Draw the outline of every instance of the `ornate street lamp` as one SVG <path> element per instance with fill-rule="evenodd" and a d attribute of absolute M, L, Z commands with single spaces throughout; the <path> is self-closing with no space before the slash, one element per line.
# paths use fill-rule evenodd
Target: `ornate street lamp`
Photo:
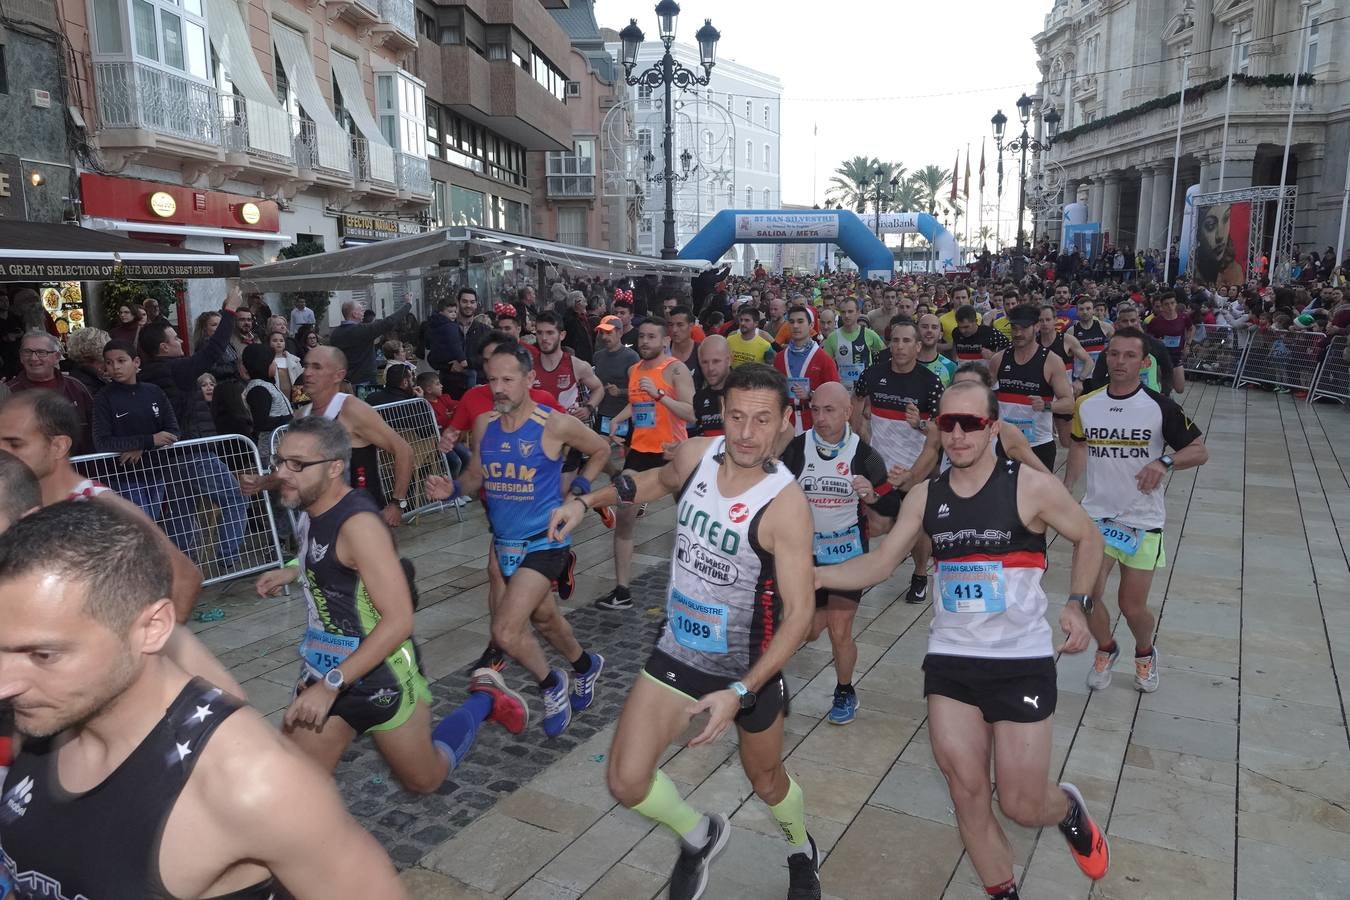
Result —
<path fill-rule="evenodd" d="M 1042 121 L 1045 125 L 1045 138 L 1043 142 L 1032 137 L 1028 130 L 1036 101 L 1024 93 L 1016 102 L 1022 133 L 1006 144 L 1004 142 L 1005 131 L 1008 119 L 999 109 L 991 119 L 1000 161 L 1000 178 L 1004 150 L 1020 155 L 1018 222 L 1017 245 L 1019 252 L 1023 251 L 1025 237 L 1024 224 L 1026 201 L 1027 155 L 1028 149 L 1038 153 L 1049 151 L 1056 135 L 1061 118 L 1057 110 L 1051 108 L 1042 115 Z"/>

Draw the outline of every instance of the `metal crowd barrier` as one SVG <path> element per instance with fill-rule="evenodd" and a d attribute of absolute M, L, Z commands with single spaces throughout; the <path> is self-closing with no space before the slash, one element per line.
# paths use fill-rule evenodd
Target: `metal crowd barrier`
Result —
<path fill-rule="evenodd" d="M 433 474 L 451 478 L 449 465 L 439 447 L 440 432 L 431 405 L 421 397 L 373 407 L 390 427 L 411 446 L 414 457 L 414 469 L 408 495 L 409 509 L 403 513 L 403 522 L 409 523 L 422 516 L 448 508 L 454 510 L 458 521 L 463 520 L 460 508 L 454 504 L 430 499 L 425 492 L 425 479 Z M 386 497 L 393 497 L 394 476 L 393 457 L 381 450 L 378 454 L 378 466 L 383 492 Z M 286 429 L 284 425 L 272 432 L 270 452 L 274 457 Z"/>
<path fill-rule="evenodd" d="M 1235 383 L 1236 388 L 1248 384 L 1263 384 L 1303 391 L 1310 390 L 1321 361 L 1322 352 L 1326 342 L 1326 335 L 1317 332 L 1269 331 L 1256 331 L 1251 334 Z"/>
<path fill-rule="evenodd" d="M 263 472 L 258 447 L 241 434 L 182 440 L 166 448 L 144 451 L 138 460 L 121 463 L 121 454 L 103 453 L 73 457 L 70 462 L 82 475 L 102 483 L 141 508 L 202 571 L 204 585 L 222 582 L 284 565 L 285 561 L 270 500 L 265 494 L 249 499 L 241 493 L 237 476 Z"/>
<path fill-rule="evenodd" d="M 1239 336 L 1230 326 L 1206 326 L 1206 338 L 1189 346 L 1183 359 L 1183 369 L 1187 374 L 1234 383 L 1241 365 L 1244 349 Z"/>
<path fill-rule="evenodd" d="M 1350 351 L 1350 343 L 1345 335 L 1339 335 L 1331 341 L 1312 385 L 1308 398 L 1309 403 L 1324 397 L 1338 400 L 1343 403 L 1350 402 L 1350 359 L 1347 355 Z"/>

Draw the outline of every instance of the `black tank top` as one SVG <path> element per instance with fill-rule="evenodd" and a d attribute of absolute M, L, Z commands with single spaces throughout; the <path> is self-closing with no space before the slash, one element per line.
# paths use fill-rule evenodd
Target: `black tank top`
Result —
<path fill-rule="evenodd" d="M 379 470 L 378 448 L 374 444 L 361 447 L 352 447 L 349 469 L 349 483 L 354 489 L 365 492 L 375 501 L 377 510 L 383 510 L 387 503 L 382 486 Z"/>
<path fill-rule="evenodd" d="M 1083 330 L 1081 323 L 1075 322 L 1072 328 L 1073 335 L 1088 353 L 1093 354 L 1102 350 L 1107 342 L 1104 330 L 1099 320 L 1094 319 L 1090 328 Z"/>
<path fill-rule="evenodd" d="M 0 862 L 12 872 L 17 900 L 52 900 L 56 898 L 90 898 L 94 900 L 174 900 L 162 881 L 159 864 L 163 828 L 206 745 L 219 725 L 244 704 L 201 679 L 194 679 L 186 685 L 156 725 L 125 761 L 98 786 L 78 796 L 65 792 L 57 782 L 57 753 L 51 741 L 27 742 L 8 773 L 0 803 Z M 216 900 L 270 900 L 276 896 L 273 878 Z"/>
<path fill-rule="evenodd" d="M 1029 531 L 1018 514 L 1017 485 L 1021 464 L 1012 459 L 999 459 L 985 485 L 974 495 L 968 498 L 957 495 L 949 484 L 950 471 L 930 480 L 923 520 L 925 532 L 931 537 L 935 561 L 978 558 L 997 559 L 1020 553 L 1039 555 L 1042 568 L 1046 549 L 1045 535 Z"/>
<path fill-rule="evenodd" d="M 1073 354 L 1066 350 L 1063 333 L 1057 333 L 1053 342 L 1049 345 L 1040 344 L 1052 354 L 1059 356 L 1064 362 L 1067 367 L 1071 367 L 1073 360 Z"/>

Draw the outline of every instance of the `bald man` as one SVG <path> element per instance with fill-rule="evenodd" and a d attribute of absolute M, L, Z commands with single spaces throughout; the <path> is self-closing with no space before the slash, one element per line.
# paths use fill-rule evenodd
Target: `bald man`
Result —
<path fill-rule="evenodd" d="M 889 491 L 886 466 L 880 454 L 853 432 L 848 424 L 851 402 L 848 391 L 836 380 L 817 386 L 810 399 L 813 422 L 810 430 L 793 438 L 782 452 L 781 461 L 793 474 L 807 497 L 813 516 L 813 549 L 816 566 L 835 565 L 867 552 L 866 507 L 877 502 L 879 494 Z M 854 719 L 859 702 L 851 681 L 858 654 L 853 635 L 853 625 L 862 591 L 816 590 L 816 609 L 810 638 L 812 642 L 828 629 L 838 679 L 828 720 L 833 724 L 846 725 Z"/>
<path fill-rule="evenodd" d="M 698 346 L 698 361 L 704 384 L 695 392 L 693 401 L 695 420 L 688 430 L 690 436 L 719 436 L 724 434 L 722 415 L 722 401 L 724 386 L 731 367 L 731 351 L 726 339 L 723 335 L 713 334 L 706 337 Z"/>

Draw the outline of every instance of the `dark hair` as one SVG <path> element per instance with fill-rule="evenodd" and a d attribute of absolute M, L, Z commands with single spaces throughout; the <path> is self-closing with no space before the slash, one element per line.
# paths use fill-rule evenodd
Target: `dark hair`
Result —
<path fill-rule="evenodd" d="M 952 382 L 943 393 L 943 398 L 957 391 L 979 391 L 983 393 L 986 399 L 987 408 L 986 413 L 987 418 L 997 421 L 999 417 L 999 404 L 996 394 L 990 386 L 984 383 L 978 384 L 971 382 Z"/>
<path fill-rule="evenodd" d="M 113 351 L 122 351 L 129 357 L 135 359 L 140 357 L 139 350 L 128 341 L 115 339 L 105 343 L 102 352 L 105 355 Z"/>
<path fill-rule="evenodd" d="M 958 307 L 955 311 L 955 319 L 958 323 L 962 322 L 977 321 L 979 317 L 974 305 L 965 304 Z"/>
<path fill-rule="evenodd" d="M 478 297 L 476 289 L 470 286 L 464 286 L 457 289 L 455 296 L 457 300 L 465 294 L 472 294 L 477 302 Z"/>
<path fill-rule="evenodd" d="M 16 521 L 0 538 L 0 583 L 35 573 L 55 575 L 62 581 L 84 585 L 84 612 L 117 634 L 125 634 L 133 620 L 148 605 L 169 596 L 172 579 L 171 565 L 159 538 L 146 525 L 111 504 L 82 501 L 62 501 Z"/>
<path fill-rule="evenodd" d="M 262 344 L 252 344 L 244 346 L 241 359 L 245 370 L 252 379 L 265 380 L 269 378 L 268 370 L 275 356 L 270 347 Z"/>
<path fill-rule="evenodd" d="M 1146 334 L 1140 329 L 1136 327 L 1126 326 L 1116 328 L 1110 340 L 1114 340 L 1118 338 L 1125 338 L 1136 339 L 1140 341 L 1144 354 L 1148 354 L 1149 350 L 1149 342 Z"/>
<path fill-rule="evenodd" d="M 658 327 L 664 334 L 668 329 L 668 324 L 665 319 L 654 317 L 648 317 L 641 322 L 638 327 L 651 326 Z"/>
<path fill-rule="evenodd" d="M 894 317 L 890 320 L 886 327 L 886 340 L 890 340 L 892 329 L 898 326 L 907 326 L 914 329 L 916 338 L 917 338 L 917 325 L 913 319 L 902 314 Z"/>
<path fill-rule="evenodd" d="M 723 394 L 728 396 L 732 390 L 765 390 L 772 391 L 778 399 L 780 411 L 787 408 L 788 400 L 788 389 L 786 377 L 771 366 L 760 363 L 746 363 L 731 370 L 724 385 Z"/>
<path fill-rule="evenodd" d="M 385 387 L 391 389 L 408 390 L 415 374 L 415 370 L 413 366 L 400 362 L 389 363 L 385 370 Z"/>
<path fill-rule="evenodd" d="M 36 477 L 26 464 L 8 452 L 0 450 L 0 514 L 11 524 L 28 512 L 42 505 L 40 485 Z"/>
<path fill-rule="evenodd" d="M 683 315 L 689 318 L 692 323 L 693 315 L 689 307 L 681 305 L 677 305 L 668 312 L 667 321 L 677 315 Z"/>
<path fill-rule="evenodd" d="M 536 329 L 540 324 L 551 324 L 560 332 L 565 330 L 562 319 L 555 313 L 551 311 L 545 311 L 538 314 L 535 320 Z"/>
<path fill-rule="evenodd" d="M 439 373 L 432 371 L 428 371 L 417 374 L 416 382 L 417 386 L 422 387 L 424 390 L 431 385 L 440 383 L 440 377 Z"/>
<path fill-rule="evenodd" d="M 141 329 L 137 342 L 141 351 L 138 355 L 143 359 L 152 360 L 158 357 L 160 345 L 167 340 L 166 334 L 173 327 L 166 322 L 151 322 Z"/>
<path fill-rule="evenodd" d="M 80 418 L 74 407 L 61 392 L 44 390 L 28 390 L 13 394 L 0 405 L 0 409 L 25 404 L 30 408 L 40 432 L 49 441 L 58 436 L 65 436 L 70 439 L 73 447 L 79 445 L 83 431 Z"/>
<path fill-rule="evenodd" d="M 786 311 L 785 318 L 790 319 L 793 314 L 800 313 L 806 315 L 808 319 L 808 323 L 815 323 L 812 314 L 806 306 L 798 304 L 793 306 Z"/>
<path fill-rule="evenodd" d="M 532 372 L 534 363 L 532 354 L 520 343 L 506 337 L 494 349 L 490 357 L 507 356 L 515 358 L 520 365 L 523 373 Z"/>
<path fill-rule="evenodd" d="M 953 375 L 953 382 L 956 376 L 968 373 L 974 373 L 978 375 L 981 381 L 987 387 L 992 387 L 993 383 L 993 377 L 984 361 L 974 360 L 968 360 L 959 364 Z"/>

